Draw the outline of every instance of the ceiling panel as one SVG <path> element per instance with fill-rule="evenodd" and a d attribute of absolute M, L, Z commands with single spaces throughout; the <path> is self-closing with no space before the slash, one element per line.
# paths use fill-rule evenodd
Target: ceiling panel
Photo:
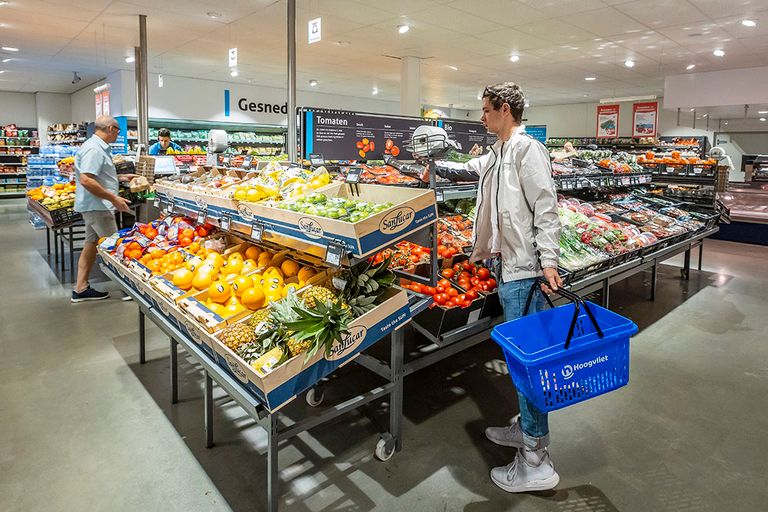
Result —
<path fill-rule="evenodd" d="M 673 1 L 663 0 L 645 0 L 619 4 L 614 7 L 639 22 L 653 28 L 658 28 L 687 23 L 693 23 L 705 21 L 708 19 L 701 11 L 692 5 L 686 0 L 677 0 Z"/>

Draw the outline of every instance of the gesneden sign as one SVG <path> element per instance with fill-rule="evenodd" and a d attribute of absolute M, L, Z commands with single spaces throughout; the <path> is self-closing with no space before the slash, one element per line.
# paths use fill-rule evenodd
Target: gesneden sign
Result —
<path fill-rule="evenodd" d="M 237 100 L 236 105 L 239 110 L 245 112 L 251 112 L 267 114 L 280 114 L 287 115 L 288 111 L 288 107 L 287 102 L 282 104 L 250 101 L 245 96 Z M 231 93 L 229 89 L 224 89 L 224 107 L 225 117 L 229 117 L 231 112 Z"/>

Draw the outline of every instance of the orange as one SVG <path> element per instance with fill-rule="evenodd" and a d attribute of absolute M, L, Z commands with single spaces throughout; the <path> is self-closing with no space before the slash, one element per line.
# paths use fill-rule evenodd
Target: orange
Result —
<path fill-rule="evenodd" d="M 251 310 L 257 310 L 265 306 L 266 298 L 263 291 L 260 287 L 253 287 L 245 290 L 241 296 L 241 301 L 242 305 Z"/>
<path fill-rule="evenodd" d="M 213 312 L 224 318 L 225 318 L 229 315 L 228 314 L 227 310 L 223 305 L 215 303 L 209 303 L 211 304 L 206 304 L 206 307 Z"/>
<path fill-rule="evenodd" d="M 263 251 L 259 256 L 257 260 L 259 266 L 263 266 L 268 265 L 272 258 L 272 255 L 267 251 Z"/>
<path fill-rule="evenodd" d="M 239 297 L 248 289 L 253 287 L 254 283 L 252 277 L 239 275 L 234 280 L 232 287 L 235 296 Z"/>
<path fill-rule="evenodd" d="M 243 266 L 240 273 L 243 274 L 247 274 L 256 270 L 258 267 L 257 263 L 254 260 L 250 259 L 246 259 L 243 264 Z"/>
<path fill-rule="evenodd" d="M 283 297 L 282 292 L 282 286 L 276 284 L 272 284 L 265 290 L 265 294 L 269 302 L 271 302 L 280 300 Z"/>
<path fill-rule="evenodd" d="M 201 269 L 196 272 L 192 281 L 192 286 L 197 290 L 203 290 L 211 286 L 213 281 L 214 277 L 211 272 L 205 272 Z"/>
<path fill-rule="evenodd" d="M 230 258 L 222 269 L 222 272 L 228 274 L 240 274 L 244 265 L 243 259 L 239 258 Z"/>
<path fill-rule="evenodd" d="M 261 251 L 258 247 L 254 245 L 251 245 L 245 250 L 244 255 L 246 259 L 251 259 L 256 260 L 259 256 L 261 252 Z"/>
<path fill-rule="evenodd" d="M 192 238 L 188 237 L 180 237 L 178 242 L 181 247 L 186 247 L 192 244 Z"/>
<path fill-rule="evenodd" d="M 264 285 L 265 279 L 263 275 L 258 273 L 257 273 L 250 276 L 253 280 L 255 286 L 258 286 L 263 287 Z"/>
<path fill-rule="evenodd" d="M 263 287 L 269 287 L 273 285 L 277 285 L 277 286 L 281 287 L 285 284 L 282 278 L 278 276 L 274 275 L 270 277 L 265 278 Z"/>
<path fill-rule="evenodd" d="M 198 242 L 194 242 L 189 245 L 188 249 L 191 253 L 195 254 L 196 253 L 200 250 L 200 243 Z"/>
<path fill-rule="evenodd" d="M 180 252 L 173 252 L 170 258 L 171 262 L 176 264 L 180 264 L 184 262 L 184 255 Z"/>
<path fill-rule="evenodd" d="M 317 273 L 315 269 L 309 266 L 304 266 L 299 270 L 298 274 L 298 278 L 300 282 L 306 282 Z"/>
<path fill-rule="evenodd" d="M 280 268 L 285 276 L 288 277 L 296 276 L 300 269 L 300 265 L 296 262 L 290 259 L 286 259 L 281 265 Z"/>
<path fill-rule="evenodd" d="M 231 295 L 231 288 L 229 284 L 225 281 L 220 280 L 211 284 L 208 289 L 208 295 L 210 299 L 214 301 L 219 303 L 223 303 L 229 299 Z"/>
<path fill-rule="evenodd" d="M 173 275 L 173 284 L 178 287 L 184 290 L 188 290 L 192 285 L 194 276 L 192 272 L 186 268 L 182 268 L 175 271 Z"/>
<path fill-rule="evenodd" d="M 188 260 L 185 264 L 186 268 L 191 271 L 194 272 L 203 265 L 203 259 L 198 257 L 193 257 Z"/>
<path fill-rule="evenodd" d="M 282 295 L 283 298 L 287 297 L 288 294 L 291 289 L 293 289 L 295 293 L 297 291 L 299 287 L 297 284 L 292 283 L 287 285 L 283 288 Z"/>
<path fill-rule="evenodd" d="M 233 296 L 229 300 L 226 305 L 227 317 L 230 317 L 238 314 L 245 310 L 246 308 L 238 302 L 237 298 Z"/>
<path fill-rule="evenodd" d="M 219 268 L 224 265 L 224 258 L 219 254 L 214 252 L 214 253 L 209 254 L 206 259 L 206 262 L 210 262 L 213 267 Z"/>

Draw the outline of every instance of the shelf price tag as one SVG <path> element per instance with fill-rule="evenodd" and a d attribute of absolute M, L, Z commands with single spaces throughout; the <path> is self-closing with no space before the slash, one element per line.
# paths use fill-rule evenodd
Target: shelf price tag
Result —
<path fill-rule="evenodd" d="M 251 156 L 245 156 L 243 160 L 243 162 L 242 167 L 245 169 L 250 169 L 250 168 L 252 164 L 253 157 Z"/>
<path fill-rule="evenodd" d="M 322 154 L 318 153 L 313 153 L 309 155 L 310 162 L 312 166 L 321 166 L 325 164 L 325 160 Z"/>
<path fill-rule="evenodd" d="M 197 218 L 198 223 L 203 224 L 205 224 L 207 219 L 207 209 L 200 209 L 198 213 Z"/>
<path fill-rule="evenodd" d="M 346 179 L 346 183 L 354 184 L 359 183 L 362 169 L 358 168 L 352 168 L 347 172 Z"/>
<path fill-rule="evenodd" d="M 341 265 L 342 258 L 346 250 L 345 246 L 339 243 L 335 242 L 330 242 L 327 247 L 325 258 L 324 262 L 331 266 L 336 267 L 340 267 Z"/>
<path fill-rule="evenodd" d="M 159 208 L 161 203 L 159 198 L 157 197 L 155 197 L 153 204 L 155 208 Z"/>
<path fill-rule="evenodd" d="M 170 214 L 171 212 L 172 214 L 175 208 L 175 204 L 174 200 L 170 200 L 167 205 L 166 212 Z"/>
<path fill-rule="evenodd" d="M 260 242 L 263 240 L 264 225 L 259 222 L 253 222 L 251 226 L 251 233 L 250 237 L 255 241 Z"/>
<path fill-rule="evenodd" d="M 219 222 L 219 226 L 222 230 L 227 231 L 231 230 L 230 229 L 231 220 L 230 217 L 225 215 L 220 218 Z"/>
<path fill-rule="evenodd" d="M 444 192 L 441 190 L 439 190 L 435 192 L 437 202 L 443 202 L 444 200 Z"/>
<path fill-rule="evenodd" d="M 228 155 L 227 155 L 223 157 L 222 162 L 222 163 L 224 167 L 228 167 L 230 165 L 231 157 Z"/>

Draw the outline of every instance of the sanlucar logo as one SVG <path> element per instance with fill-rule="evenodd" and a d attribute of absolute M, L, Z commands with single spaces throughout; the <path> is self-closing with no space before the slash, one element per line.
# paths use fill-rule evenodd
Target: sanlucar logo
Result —
<path fill-rule="evenodd" d="M 363 326 L 356 326 L 351 328 L 348 334 L 341 341 L 334 344 L 331 349 L 330 354 L 326 356 L 326 360 L 335 361 L 344 358 L 354 351 L 365 339 L 367 335 L 367 328 Z"/>
<path fill-rule="evenodd" d="M 605 355 L 596 358 L 582 363 L 578 363 L 573 365 L 566 365 L 562 368 L 561 372 L 565 380 L 569 380 L 574 376 L 577 371 L 584 369 L 590 368 L 596 365 L 605 363 L 609 361 L 609 356 Z"/>
<path fill-rule="evenodd" d="M 184 326 L 192 340 L 196 342 L 198 344 L 202 344 L 202 342 L 195 326 L 187 322 L 184 322 Z"/>
<path fill-rule="evenodd" d="M 380 231 L 386 234 L 395 234 L 407 228 L 412 222 L 415 216 L 415 211 L 409 207 L 403 207 L 392 211 L 383 218 L 381 219 L 379 227 Z"/>
<path fill-rule="evenodd" d="M 198 207 L 203 208 L 207 207 L 207 203 L 204 197 L 200 195 L 195 195 L 194 197 L 194 201 Z"/>
<path fill-rule="evenodd" d="M 240 204 L 238 206 L 238 211 L 243 218 L 248 221 L 254 220 L 254 216 L 251 210 L 246 205 Z"/>
<path fill-rule="evenodd" d="M 224 357 L 226 361 L 228 366 L 234 375 L 241 381 L 245 383 L 248 383 L 247 375 L 244 370 L 237 361 L 228 354 L 225 354 Z"/>
<path fill-rule="evenodd" d="M 324 235 L 324 230 L 314 219 L 310 218 L 301 218 L 298 222 L 298 226 L 301 231 L 311 238 L 322 238 Z"/>

